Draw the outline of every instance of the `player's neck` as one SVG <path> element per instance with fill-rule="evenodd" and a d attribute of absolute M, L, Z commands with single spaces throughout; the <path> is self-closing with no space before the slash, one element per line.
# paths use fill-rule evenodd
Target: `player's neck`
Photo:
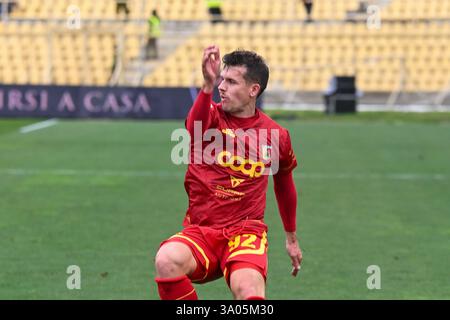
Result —
<path fill-rule="evenodd" d="M 233 116 L 239 118 L 249 118 L 254 116 L 256 112 L 256 108 L 255 104 L 249 104 L 245 106 L 241 110 L 233 112 L 228 112 Z"/>

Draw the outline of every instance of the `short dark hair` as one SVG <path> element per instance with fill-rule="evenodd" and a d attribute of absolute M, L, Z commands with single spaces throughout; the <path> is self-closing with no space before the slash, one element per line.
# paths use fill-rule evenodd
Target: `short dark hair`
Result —
<path fill-rule="evenodd" d="M 224 67 L 235 66 L 245 66 L 247 70 L 246 74 L 244 75 L 244 79 L 248 82 L 256 83 L 260 85 L 260 90 L 258 94 L 258 98 L 261 95 L 267 86 L 268 81 L 269 77 L 269 69 L 266 63 L 263 58 L 256 53 L 252 51 L 239 49 L 234 51 L 223 56 Z"/>

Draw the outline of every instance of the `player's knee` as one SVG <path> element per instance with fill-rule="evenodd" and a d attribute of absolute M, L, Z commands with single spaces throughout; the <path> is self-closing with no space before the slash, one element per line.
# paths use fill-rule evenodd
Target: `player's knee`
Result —
<path fill-rule="evenodd" d="M 159 277 L 174 277 L 182 274 L 181 269 L 182 271 L 182 263 L 175 258 L 171 253 L 165 250 L 159 250 L 155 258 L 155 265 L 158 278 Z"/>
<path fill-rule="evenodd" d="M 255 276 L 252 274 L 247 274 L 244 276 L 240 276 L 235 278 L 232 282 L 231 288 L 236 299 L 239 300 L 244 300 L 250 297 L 259 296 L 264 298 L 264 282 L 260 276 Z"/>
<path fill-rule="evenodd" d="M 176 277 L 190 272 L 191 266 L 190 256 L 186 254 L 183 250 L 175 250 L 169 246 L 162 246 L 158 252 L 155 258 L 155 265 L 157 276 L 163 278 Z"/>
<path fill-rule="evenodd" d="M 236 286 L 234 292 L 235 298 L 238 300 L 244 300 L 250 297 L 257 296 L 264 296 L 264 293 L 262 289 L 257 283 L 246 280 L 239 282 Z"/>

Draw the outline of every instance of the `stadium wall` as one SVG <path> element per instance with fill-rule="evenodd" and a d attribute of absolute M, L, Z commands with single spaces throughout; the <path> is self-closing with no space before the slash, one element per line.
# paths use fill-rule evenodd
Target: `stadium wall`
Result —
<path fill-rule="evenodd" d="M 0 117 L 27 118 L 109 118 L 118 119 L 123 118 L 146 119 L 185 119 L 198 93 L 199 88 L 188 88 L 184 87 L 172 88 L 124 87 L 75 86 L 19 85 L 0 85 Z M 262 109 L 263 103 L 263 95 L 257 99 L 257 107 Z M 216 87 L 213 98 L 214 101 L 221 101 Z"/>
<path fill-rule="evenodd" d="M 84 86 L 65 86 L 23 85 L 0 85 L 0 117 L 46 117 L 69 118 L 131 118 L 154 119 L 181 119 L 185 118 L 197 93 L 197 88 L 153 88 L 131 87 L 106 87 Z"/>

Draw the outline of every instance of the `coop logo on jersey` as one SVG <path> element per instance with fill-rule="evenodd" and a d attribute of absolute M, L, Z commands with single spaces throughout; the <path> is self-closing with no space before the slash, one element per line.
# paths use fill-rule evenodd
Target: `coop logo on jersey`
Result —
<path fill-rule="evenodd" d="M 218 165 L 246 175 L 251 178 L 255 178 L 264 175 L 273 175 L 277 173 L 279 169 L 280 153 L 279 147 L 280 143 L 280 133 L 279 129 L 252 128 L 246 130 L 239 128 L 235 129 L 225 128 L 211 128 L 203 130 L 201 121 L 194 121 L 194 128 L 187 129 L 177 129 L 172 133 L 171 140 L 180 142 L 172 148 L 171 157 L 173 163 L 177 165 L 182 164 L 196 164 Z M 237 180 L 232 180 L 232 185 L 238 185 Z"/>
<path fill-rule="evenodd" d="M 265 166 L 263 162 L 256 162 L 250 159 L 245 159 L 239 156 L 233 155 L 227 151 L 223 151 L 218 154 L 217 160 L 218 164 L 224 167 L 228 167 L 232 170 L 237 172 L 241 172 L 246 175 L 247 175 L 251 178 L 258 177 L 264 172 Z"/>

